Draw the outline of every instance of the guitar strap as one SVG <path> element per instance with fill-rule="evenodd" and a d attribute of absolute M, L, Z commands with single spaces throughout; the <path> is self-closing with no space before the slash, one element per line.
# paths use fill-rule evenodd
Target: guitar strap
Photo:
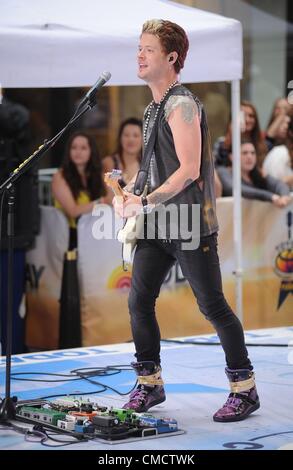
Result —
<path fill-rule="evenodd" d="M 134 187 L 134 194 L 140 196 L 144 191 L 145 186 L 147 182 L 149 168 L 152 155 L 156 140 L 157 136 L 158 123 L 162 113 L 163 113 L 165 103 L 171 94 L 172 95 L 175 88 L 177 87 L 173 87 L 168 93 L 165 97 L 161 104 L 158 114 L 153 126 L 150 137 L 144 150 L 142 162 L 140 169 L 137 175 Z"/>

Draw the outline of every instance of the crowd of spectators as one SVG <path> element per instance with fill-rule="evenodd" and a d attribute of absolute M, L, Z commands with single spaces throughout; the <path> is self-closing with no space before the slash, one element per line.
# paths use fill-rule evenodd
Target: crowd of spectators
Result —
<path fill-rule="evenodd" d="M 267 126 L 266 131 L 261 131 L 257 111 L 254 105 L 247 101 L 241 101 L 241 152 L 240 157 L 242 193 L 243 198 L 256 199 L 273 203 L 277 207 L 286 207 L 291 201 L 290 191 L 293 191 L 293 108 L 284 97 L 275 101 Z M 232 178 L 233 161 L 232 142 L 232 129 L 231 122 L 229 122 L 226 133 L 215 142 L 213 150 L 215 163 L 217 196 L 232 196 L 233 191 Z"/>

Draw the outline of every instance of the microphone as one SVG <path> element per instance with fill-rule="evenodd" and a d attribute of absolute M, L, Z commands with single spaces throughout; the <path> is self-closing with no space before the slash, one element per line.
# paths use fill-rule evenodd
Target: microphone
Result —
<path fill-rule="evenodd" d="M 111 73 L 107 71 L 104 71 L 100 76 L 92 87 L 86 94 L 84 98 L 82 100 L 79 106 L 80 107 L 86 103 L 88 103 L 86 102 L 92 103 L 96 93 L 111 77 Z"/>

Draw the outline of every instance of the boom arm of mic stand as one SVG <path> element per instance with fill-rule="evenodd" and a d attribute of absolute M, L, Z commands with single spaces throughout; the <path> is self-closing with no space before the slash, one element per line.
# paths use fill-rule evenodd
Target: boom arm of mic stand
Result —
<path fill-rule="evenodd" d="M 0 186 L 0 193 L 8 189 L 12 186 L 14 182 L 18 180 L 20 176 L 26 172 L 30 168 L 34 166 L 50 148 L 52 148 L 55 144 L 62 136 L 67 130 L 71 128 L 74 123 L 84 114 L 97 103 L 92 100 L 87 103 L 89 104 L 79 112 L 79 107 L 66 126 L 55 136 L 51 139 L 46 141 L 32 154 L 17 167 L 10 175 Z"/>

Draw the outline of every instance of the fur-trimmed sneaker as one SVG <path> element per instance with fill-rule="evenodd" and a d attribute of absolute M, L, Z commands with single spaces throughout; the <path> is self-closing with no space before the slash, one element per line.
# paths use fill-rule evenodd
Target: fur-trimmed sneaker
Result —
<path fill-rule="evenodd" d="M 161 368 L 152 361 L 141 361 L 143 362 L 131 363 L 131 364 L 137 374 L 138 386 L 130 395 L 129 400 L 123 407 L 125 409 L 131 409 L 137 412 L 146 412 L 152 407 L 166 400 L 163 384 L 164 383 L 161 376 Z"/>
<path fill-rule="evenodd" d="M 245 369 L 238 369 L 234 370 L 226 368 L 225 371 L 230 383 L 231 391 L 225 404 L 213 415 L 213 420 L 217 422 L 231 422 L 243 420 L 250 414 L 255 411 L 260 407 L 260 403 L 255 384 L 254 374 L 251 370 Z"/>

